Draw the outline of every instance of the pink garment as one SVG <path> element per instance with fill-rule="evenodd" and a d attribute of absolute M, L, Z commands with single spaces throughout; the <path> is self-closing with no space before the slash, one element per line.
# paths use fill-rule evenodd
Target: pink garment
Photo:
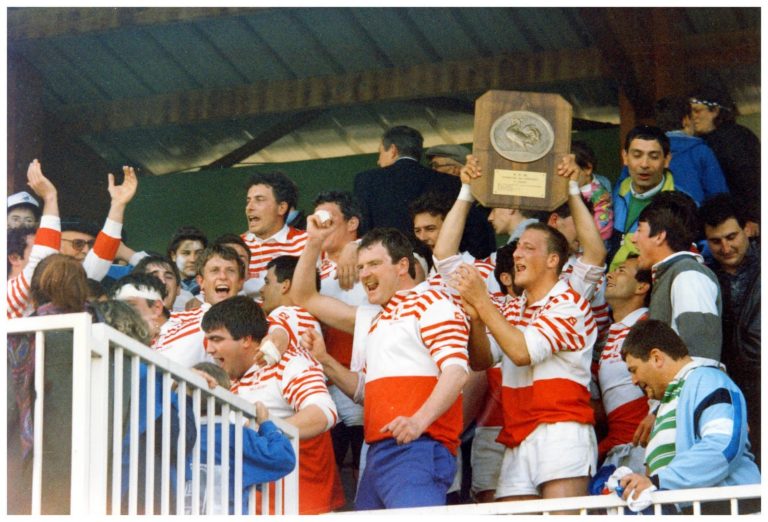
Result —
<path fill-rule="evenodd" d="M 581 191 L 583 199 L 592 203 L 594 219 L 603 240 L 609 240 L 612 234 L 614 214 L 611 194 L 602 186 L 598 180 L 594 179 L 588 184 L 581 187 Z"/>

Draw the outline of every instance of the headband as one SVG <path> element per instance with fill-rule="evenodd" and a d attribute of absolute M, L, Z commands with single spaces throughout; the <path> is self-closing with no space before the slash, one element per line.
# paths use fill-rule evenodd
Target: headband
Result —
<path fill-rule="evenodd" d="M 693 97 L 688 100 L 692 104 L 703 104 L 711 109 L 715 108 L 719 108 L 723 110 L 731 110 L 731 109 L 720 104 L 718 102 L 705 100 Z"/>
<path fill-rule="evenodd" d="M 158 300 L 162 301 L 162 296 L 158 291 L 144 288 L 140 288 L 132 284 L 124 284 L 113 298 L 116 300 L 125 300 L 128 298 L 141 298 L 154 301 Z"/>

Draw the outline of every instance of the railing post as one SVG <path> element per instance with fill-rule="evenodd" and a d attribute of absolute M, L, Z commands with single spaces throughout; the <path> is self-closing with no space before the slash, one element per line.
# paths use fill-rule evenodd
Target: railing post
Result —
<path fill-rule="evenodd" d="M 110 356 L 109 341 L 104 331 L 105 325 L 92 325 L 90 366 L 91 370 L 90 395 L 91 405 L 89 430 L 91 439 L 90 444 L 89 515 L 106 515 L 107 503 L 108 436 L 109 416 L 109 366 Z"/>
<path fill-rule="evenodd" d="M 71 470 L 70 515 L 87 515 L 89 508 L 89 473 L 90 467 L 89 463 L 91 447 L 90 418 L 91 411 L 90 388 L 91 351 L 90 347 L 92 318 L 89 314 L 83 313 L 73 317 L 73 357 L 72 380 L 72 428 L 71 433 L 72 441 Z"/>
<path fill-rule="evenodd" d="M 45 338 L 43 332 L 35 332 L 35 373 L 34 382 L 35 396 L 34 400 L 33 437 L 32 489 L 31 508 L 31 515 L 36 516 L 41 514 L 42 502 L 42 470 L 44 418 L 45 376 L 44 372 L 45 364 Z"/>

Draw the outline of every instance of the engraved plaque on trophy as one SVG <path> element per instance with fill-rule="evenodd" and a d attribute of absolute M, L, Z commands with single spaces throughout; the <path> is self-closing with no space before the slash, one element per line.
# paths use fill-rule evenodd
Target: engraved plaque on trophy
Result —
<path fill-rule="evenodd" d="M 476 100 L 475 108 L 473 154 L 478 160 L 483 173 L 482 178 L 472 181 L 472 194 L 485 207 L 521 208 L 540 210 L 552 210 L 567 201 L 567 180 L 555 174 L 556 166 L 562 155 L 570 153 L 572 106 L 558 94 L 490 90 Z"/>

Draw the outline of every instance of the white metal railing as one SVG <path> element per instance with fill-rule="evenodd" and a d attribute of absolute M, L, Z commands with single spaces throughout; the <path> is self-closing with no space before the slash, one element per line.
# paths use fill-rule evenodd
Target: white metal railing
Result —
<path fill-rule="evenodd" d="M 514 501 L 427 507 L 353 512 L 357 515 L 363 514 L 411 517 L 449 515 L 454 516 L 463 515 L 467 516 L 480 515 L 545 515 L 557 512 L 567 511 L 584 515 L 608 514 L 613 515 L 621 515 L 632 514 L 627 507 L 626 502 L 614 494 L 604 495 L 538 500 Z M 692 505 L 694 515 L 701 514 L 702 506 L 715 501 L 729 501 L 730 514 L 735 515 L 745 513 L 740 508 L 740 501 L 761 498 L 761 484 L 751 485 L 665 491 L 656 491 L 651 494 L 654 515 L 661 515 L 663 507 L 678 504 Z"/>
<path fill-rule="evenodd" d="M 59 330 L 72 331 L 72 408 L 70 498 L 69 513 L 73 515 L 138 514 L 201 513 L 201 488 L 205 488 L 205 514 L 228 514 L 230 502 L 229 466 L 230 450 L 234 451 L 234 514 L 242 514 L 240 494 L 243 490 L 243 429 L 234 429 L 235 439 L 232 446 L 227 422 L 220 426 L 220 470 L 215 471 L 216 423 L 214 415 L 209 415 L 204 426 L 201 419 L 202 401 L 205 396 L 207 412 L 221 411 L 220 419 L 233 420 L 235 426 L 256 426 L 254 405 L 219 387 L 211 391 L 202 377 L 105 324 L 93 324 L 89 313 L 15 319 L 7 322 L 7 334 L 35 333 L 35 393 L 31 509 L 33 515 L 40 514 L 43 497 L 43 463 L 45 375 L 45 332 Z M 279 419 L 271 419 L 290 439 L 297 461 L 292 471 L 282 479 L 259 486 L 263 493 L 260 506 L 256 506 L 257 486 L 251 486 L 248 496 L 248 513 L 270 513 L 270 497 L 276 514 L 298 514 L 298 434 L 296 428 Z M 189 458 L 187 446 L 187 394 L 191 396 L 194 423 L 197 436 Z M 201 485 L 201 436 L 207 430 L 206 481 Z M 160 438 L 160 473 L 156 474 L 157 457 L 154 446 Z M 177 444 L 172 443 L 172 425 L 175 417 L 178 431 Z M 220 498 L 212 498 L 217 477 L 220 481 Z M 176 490 L 171 492 L 171 475 L 175 473 Z M 124 427 L 123 411 L 127 406 L 129 417 Z M 176 457 L 175 470 L 170 469 L 173 451 Z M 187 477 L 186 467 L 191 458 L 191 477 Z M 160 417 L 160 433 L 156 433 L 155 420 Z M 144 473 L 139 476 L 140 458 L 144 464 Z M 177 415 L 173 415 L 172 401 L 174 396 Z M 143 506 L 138 506 L 140 493 L 144 496 Z M 160 399 L 160 411 L 156 411 L 156 399 Z M 146 410 L 139 411 L 142 397 Z M 110 415 L 110 386 L 113 398 Z M 159 494 L 159 510 L 154 509 Z M 144 425 L 145 431 L 140 434 L 140 424 Z M 124 459 L 128 461 L 127 471 L 123 465 Z M 107 439 L 111 427 L 112 441 Z"/>

